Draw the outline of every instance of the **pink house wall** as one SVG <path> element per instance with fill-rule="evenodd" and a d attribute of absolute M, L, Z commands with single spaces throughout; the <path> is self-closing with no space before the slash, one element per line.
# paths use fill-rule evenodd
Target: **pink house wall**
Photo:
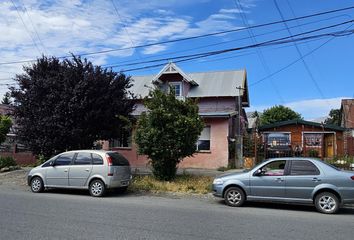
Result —
<path fill-rule="evenodd" d="M 179 165 L 180 168 L 194 168 L 215 169 L 219 167 L 228 165 L 228 140 L 227 138 L 229 129 L 228 118 L 210 118 L 205 120 L 205 125 L 210 126 L 210 147 L 210 151 L 206 151 L 197 153 L 190 157 L 184 159 Z M 148 158 L 144 155 L 137 155 L 137 145 L 133 142 L 131 148 L 117 148 L 111 149 L 117 151 L 128 159 L 132 167 L 146 167 L 148 163 Z M 103 149 L 108 149 L 108 144 L 104 144 Z"/>
<path fill-rule="evenodd" d="M 229 126 L 227 118 L 212 118 L 208 119 L 205 119 L 205 125 L 210 125 L 210 136 L 211 140 L 210 147 L 210 151 L 206 152 L 201 152 L 194 154 L 194 156 L 186 158 L 180 163 L 179 167 L 184 168 L 196 168 L 215 169 L 219 167 L 226 166 L 228 165 L 228 141 L 227 137 L 228 137 Z"/>

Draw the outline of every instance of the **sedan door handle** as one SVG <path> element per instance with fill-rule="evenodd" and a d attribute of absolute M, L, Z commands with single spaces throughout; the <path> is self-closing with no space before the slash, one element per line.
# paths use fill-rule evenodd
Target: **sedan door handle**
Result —
<path fill-rule="evenodd" d="M 68 169 L 65 169 L 64 172 L 68 172 Z"/>
<path fill-rule="evenodd" d="M 85 171 L 89 172 L 91 170 L 89 169 L 85 169 Z"/>
<path fill-rule="evenodd" d="M 281 178 L 276 178 L 275 181 L 278 182 L 283 182 L 285 180 Z"/>
<path fill-rule="evenodd" d="M 313 182 L 317 182 L 321 181 L 321 179 L 315 178 L 312 179 Z"/>

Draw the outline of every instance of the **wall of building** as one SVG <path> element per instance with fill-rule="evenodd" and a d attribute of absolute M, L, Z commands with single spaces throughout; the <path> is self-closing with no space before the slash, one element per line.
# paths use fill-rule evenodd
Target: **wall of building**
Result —
<path fill-rule="evenodd" d="M 205 120 L 205 125 L 210 127 L 210 147 L 210 151 L 199 152 L 190 157 L 185 158 L 179 165 L 180 168 L 194 168 L 215 169 L 219 167 L 228 165 L 228 139 L 229 123 L 227 118 L 210 118 Z M 136 145 L 133 141 L 132 147 L 128 148 L 117 148 L 111 149 L 117 151 L 128 159 L 132 167 L 148 167 L 148 160 L 147 156 L 138 154 Z M 107 150 L 109 149 L 108 142 L 103 143 L 103 149 Z"/>
<path fill-rule="evenodd" d="M 234 97 L 209 97 L 207 98 L 200 98 L 198 102 L 199 112 L 215 112 L 232 111 L 236 111 L 236 101 Z"/>
<path fill-rule="evenodd" d="M 293 147 L 295 147 L 294 145 L 298 144 L 303 143 L 303 132 L 314 132 L 318 133 L 329 132 L 334 132 L 335 134 L 335 145 L 336 143 L 335 150 L 335 155 L 339 156 L 343 156 L 344 154 L 344 139 L 343 132 L 341 131 L 337 131 L 314 126 L 305 125 L 299 124 L 293 124 L 295 125 L 291 125 L 276 127 L 271 129 L 263 130 L 261 131 L 264 132 L 290 132 L 291 134 L 291 143 Z"/>

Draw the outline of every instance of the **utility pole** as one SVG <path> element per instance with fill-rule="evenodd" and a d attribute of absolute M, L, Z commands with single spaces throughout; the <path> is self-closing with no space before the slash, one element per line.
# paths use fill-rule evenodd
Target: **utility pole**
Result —
<path fill-rule="evenodd" d="M 244 88 L 240 87 L 236 87 L 236 90 L 237 88 L 239 92 L 238 97 L 238 120 L 236 144 L 236 165 L 235 163 L 236 168 L 243 168 L 244 163 L 243 162 L 243 145 L 241 131 L 241 121 L 242 105 L 241 90 L 244 90 Z"/>

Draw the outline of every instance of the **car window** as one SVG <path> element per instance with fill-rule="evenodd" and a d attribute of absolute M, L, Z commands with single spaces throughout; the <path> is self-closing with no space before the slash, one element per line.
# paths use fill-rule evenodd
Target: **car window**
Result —
<path fill-rule="evenodd" d="M 285 160 L 280 160 L 282 161 L 274 161 L 262 167 L 263 172 L 264 170 L 263 176 L 280 176 L 284 175 L 284 170 L 286 162 Z"/>
<path fill-rule="evenodd" d="M 59 166 L 64 165 L 70 165 L 73 157 L 76 154 L 74 153 L 64 153 L 59 156 L 58 157 L 55 161 L 55 165 Z"/>
<path fill-rule="evenodd" d="M 51 158 L 45 162 L 42 166 L 43 167 L 47 167 L 52 166 L 50 165 L 52 161 L 55 161 L 55 158 L 58 156 L 55 156 Z"/>
<path fill-rule="evenodd" d="M 103 165 L 103 159 L 100 155 L 93 153 L 92 156 L 92 164 L 95 165 Z"/>
<path fill-rule="evenodd" d="M 290 175 L 319 175 L 320 173 L 318 169 L 311 161 L 303 160 L 293 160 L 291 163 L 290 171 Z"/>
<path fill-rule="evenodd" d="M 79 152 L 76 157 L 75 162 L 74 160 L 74 165 L 91 165 L 92 162 L 91 157 L 91 153 L 81 152 Z"/>
<path fill-rule="evenodd" d="M 130 165 L 127 159 L 118 153 L 112 152 L 107 153 L 112 159 L 112 165 L 115 166 L 128 166 Z"/>

